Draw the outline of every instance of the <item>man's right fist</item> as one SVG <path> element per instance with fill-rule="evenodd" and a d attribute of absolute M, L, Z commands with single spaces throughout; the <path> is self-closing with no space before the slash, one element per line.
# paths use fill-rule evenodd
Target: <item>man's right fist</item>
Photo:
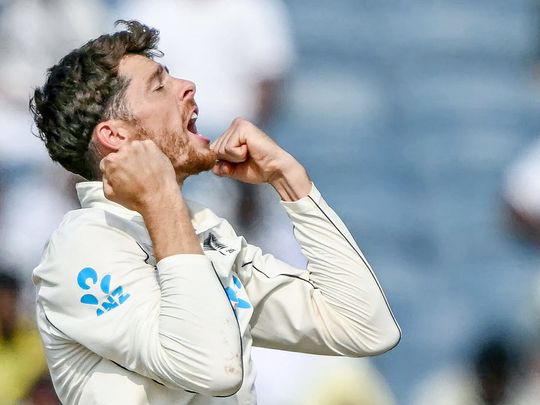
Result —
<path fill-rule="evenodd" d="M 173 192 L 178 194 L 178 186 L 174 169 L 170 161 L 152 140 L 131 141 L 124 145 L 116 152 L 109 154 L 100 161 L 100 168 L 102 175 L 104 193 L 106 198 L 122 205 L 129 209 L 142 213 L 149 204 L 159 203 L 160 199 L 164 194 Z"/>

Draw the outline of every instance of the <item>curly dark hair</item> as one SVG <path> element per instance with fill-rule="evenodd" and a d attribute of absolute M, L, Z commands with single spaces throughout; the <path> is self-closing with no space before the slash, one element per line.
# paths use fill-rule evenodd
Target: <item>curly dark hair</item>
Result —
<path fill-rule="evenodd" d="M 30 106 L 38 131 L 37 135 L 43 140 L 51 158 L 68 170 L 91 180 L 100 179 L 99 166 L 99 155 L 91 141 L 93 130 L 98 123 L 108 119 L 121 119 L 128 120 L 132 118 L 125 102 L 125 91 L 129 83 L 128 79 L 118 76 L 118 69 L 121 59 L 127 54 L 139 54 L 150 58 L 163 55 L 156 47 L 159 40 L 159 31 L 136 21 L 117 20 L 115 25 L 124 25 L 125 29 L 116 33 L 103 35 L 70 52 L 48 71 L 47 79 L 43 87 L 35 89 L 34 94 L 30 101 Z"/>

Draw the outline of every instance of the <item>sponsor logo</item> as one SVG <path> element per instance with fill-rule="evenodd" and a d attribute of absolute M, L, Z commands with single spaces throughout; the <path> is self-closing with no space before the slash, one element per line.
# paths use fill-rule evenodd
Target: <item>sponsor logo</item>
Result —
<path fill-rule="evenodd" d="M 216 237 L 213 233 L 209 233 L 206 239 L 204 240 L 203 245 L 203 250 L 214 250 L 219 252 L 220 254 L 225 255 L 235 252 L 235 249 L 229 247 L 218 241 Z"/>

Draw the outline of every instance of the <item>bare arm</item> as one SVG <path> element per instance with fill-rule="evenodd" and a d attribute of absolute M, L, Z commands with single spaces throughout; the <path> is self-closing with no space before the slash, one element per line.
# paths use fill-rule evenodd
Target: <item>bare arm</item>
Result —
<path fill-rule="evenodd" d="M 176 254 L 202 254 L 202 250 L 199 244 L 189 217 L 189 212 L 180 194 L 173 167 L 167 158 L 152 141 L 147 140 L 139 142 L 132 142 L 124 146 L 116 153 L 109 154 L 100 162 L 103 173 L 104 191 L 107 198 L 140 213 L 143 217 L 153 243 L 154 250 L 157 261 Z"/>

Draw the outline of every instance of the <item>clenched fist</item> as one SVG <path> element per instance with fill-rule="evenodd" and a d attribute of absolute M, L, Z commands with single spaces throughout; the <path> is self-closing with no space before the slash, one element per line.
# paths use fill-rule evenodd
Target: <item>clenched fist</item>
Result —
<path fill-rule="evenodd" d="M 160 196 L 170 192 L 177 193 L 178 189 L 174 169 L 170 161 L 160 149 L 150 140 L 128 142 L 116 152 L 109 154 L 101 160 L 100 166 L 103 176 L 103 186 L 105 195 L 108 199 L 118 203 L 129 209 L 142 213 L 149 204 L 159 201 Z"/>
<path fill-rule="evenodd" d="M 250 184 L 269 183 L 275 188 L 284 200 L 295 200 L 308 194 L 311 189 L 311 183 L 304 169 L 296 159 L 280 147 L 265 133 L 250 122 L 237 117 L 225 133 L 209 146 L 216 153 L 219 160 L 212 170 L 215 175 L 229 177 Z"/>

